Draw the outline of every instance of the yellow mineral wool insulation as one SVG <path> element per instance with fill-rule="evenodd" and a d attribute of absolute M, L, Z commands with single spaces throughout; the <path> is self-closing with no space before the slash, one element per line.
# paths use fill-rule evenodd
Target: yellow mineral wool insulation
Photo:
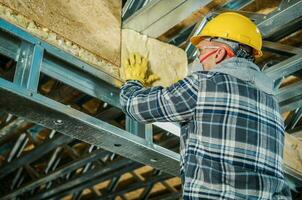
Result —
<path fill-rule="evenodd" d="M 71 0 L 21 0 L 0 0 L 0 3 L 14 10 L 18 13 L 51 30 L 69 40 L 88 50 L 101 58 L 110 62 L 117 66 L 120 66 L 120 42 L 121 20 L 121 1 L 103 0 Z"/>
<path fill-rule="evenodd" d="M 289 134 L 287 134 L 285 135 L 284 154 L 284 165 L 289 168 L 293 170 L 298 172 L 298 173 L 302 174 L 302 141 L 300 140 L 296 137 Z"/>
<path fill-rule="evenodd" d="M 66 39 L 54 32 L 45 27 L 39 25 L 33 21 L 16 12 L 11 9 L 4 6 L 0 4 L 0 17 L 22 28 L 26 31 L 32 34 L 49 43 L 54 45 L 63 50 L 77 57 L 86 62 L 107 73 L 117 78 L 119 77 L 119 67 L 112 64 L 104 60 L 98 56 L 83 48 L 69 40 Z"/>
<path fill-rule="evenodd" d="M 167 44 L 155 39 L 140 34 L 135 31 L 127 29 L 122 29 L 122 53 L 121 57 L 122 61 L 121 78 L 124 79 L 124 67 L 123 61 L 130 56 L 128 55 L 133 52 L 138 53 L 149 60 L 149 64 L 151 72 L 159 76 L 160 80 L 156 81 L 152 86 L 159 86 L 157 85 L 165 86 L 169 86 L 173 83 L 180 79 L 184 78 L 187 74 L 187 60 L 186 53 L 181 49 L 172 45 Z"/>
<path fill-rule="evenodd" d="M 296 137 L 301 143 L 302 141 L 302 130 L 300 130 L 296 132 L 291 134 L 292 135 Z"/>

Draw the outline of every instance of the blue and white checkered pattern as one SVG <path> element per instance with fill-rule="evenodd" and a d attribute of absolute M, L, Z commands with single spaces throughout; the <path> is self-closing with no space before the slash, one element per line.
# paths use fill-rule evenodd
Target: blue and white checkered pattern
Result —
<path fill-rule="evenodd" d="M 167 122 L 181 122 L 181 176 L 183 184 L 183 199 L 290 199 L 290 193 L 284 178 L 282 166 L 283 158 L 284 132 L 283 120 L 279 112 L 279 107 L 276 98 L 261 91 L 251 84 L 229 75 L 217 72 L 204 72 L 198 71 L 167 88 L 160 87 L 144 88 L 138 81 L 128 81 L 121 87 L 120 100 L 123 109 L 129 116 L 138 121 L 147 123 L 156 121 Z"/>

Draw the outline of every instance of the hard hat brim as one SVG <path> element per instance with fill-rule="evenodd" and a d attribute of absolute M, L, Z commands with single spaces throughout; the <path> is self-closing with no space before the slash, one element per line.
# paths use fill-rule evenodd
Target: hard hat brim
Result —
<path fill-rule="evenodd" d="M 200 42 L 206 38 L 206 36 L 196 35 L 198 36 L 195 36 L 191 37 L 190 42 L 196 47 Z M 258 58 L 259 56 L 260 58 L 263 54 L 261 50 L 260 51 L 255 49 L 256 48 L 251 47 L 253 48 L 253 55 Z"/>
<path fill-rule="evenodd" d="M 198 35 L 196 36 L 191 37 L 190 42 L 195 46 L 199 44 L 204 38 L 203 36 Z"/>

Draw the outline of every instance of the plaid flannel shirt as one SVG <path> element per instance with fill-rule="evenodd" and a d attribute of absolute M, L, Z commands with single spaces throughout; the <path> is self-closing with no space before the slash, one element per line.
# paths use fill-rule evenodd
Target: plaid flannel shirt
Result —
<path fill-rule="evenodd" d="M 121 87 L 120 100 L 124 112 L 137 121 L 148 123 L 157 121 L 164 122 L 181 122 L 180 152 L 181 158 L 181 174 L 184 199 L 290 199 L 290 192 L 284 179 L 282 166 L 283 158 L 284 132 L 283 120 L 279 112 L 279 107 L 276 98 L 258 89 L 252 84 L 227 74 L 210 71 L 198 71 L 167 88 L 159 87 L 144 88 L 138 81 L 128 81 Z M 243 63 L 243 68 L 254 70 L 249 63 Z"/>

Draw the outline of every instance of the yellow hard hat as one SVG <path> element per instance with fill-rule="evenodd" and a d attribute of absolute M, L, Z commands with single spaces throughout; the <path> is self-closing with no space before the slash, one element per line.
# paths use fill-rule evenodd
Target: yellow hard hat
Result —
<path fill-rule="evenodd" d="M 221 14 L 220 14 L 207 23 L 198 36 L 194 36 L 190 39 L 191 43 L 195 46 L 206 37 L 217 37 L 226 39 L 238 42 L 244 44 L 253 48 L 254 49 L 253 53 L 255 57 L 262 57 L 262 50 L 261 52 L 262 45 L 262 37 L 260 32 L 256 25 L 248 18 L 238 13 L 232 12 L 226 12 Z"/>

